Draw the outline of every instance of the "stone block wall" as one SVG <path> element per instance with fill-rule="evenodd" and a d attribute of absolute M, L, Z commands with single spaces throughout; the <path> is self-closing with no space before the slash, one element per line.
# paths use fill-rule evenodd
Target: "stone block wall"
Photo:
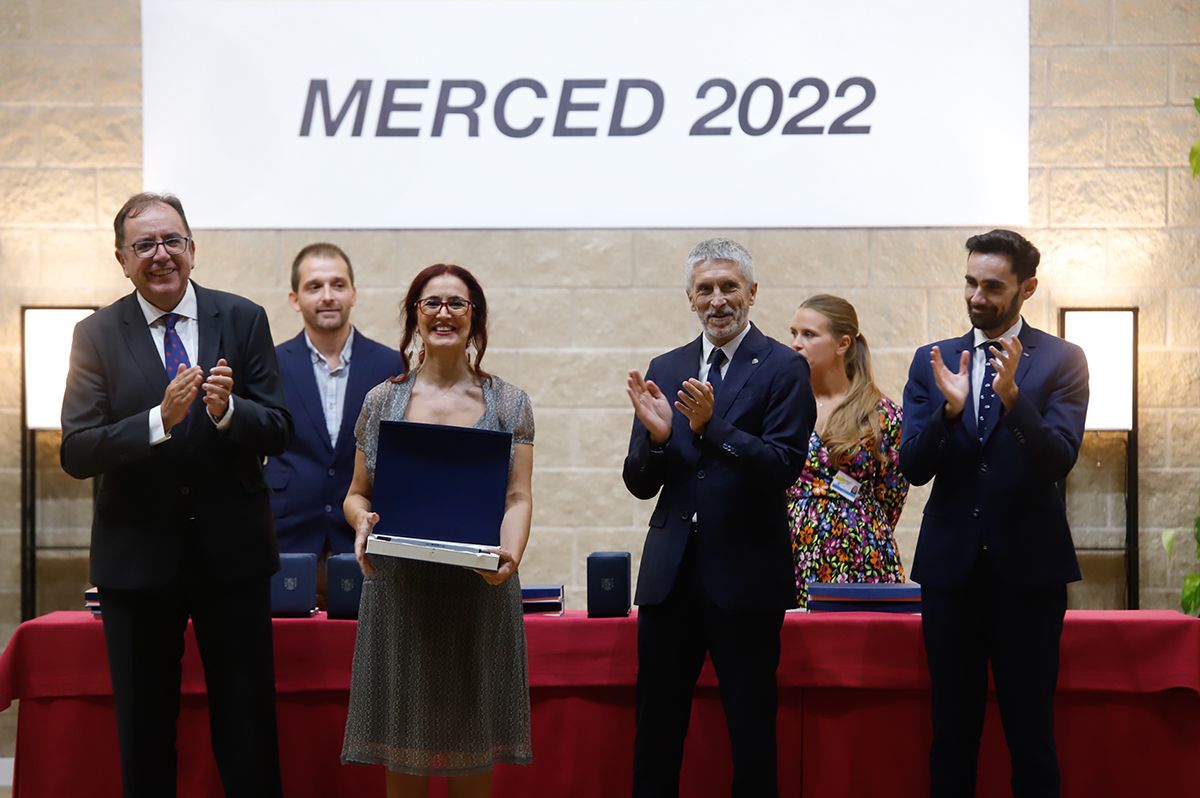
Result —
<path fill-rule="evenodd" d="M 752 318 L 769 334 L 785 339 L 793 306 L 815 291 L 838 292 L 856 303 L 884 391 L 899 398 L 914 347 L 966 329 L 961 287 L 964 239 L 975 230 L 913 228 L 842 230 L 757 230 L 269 231 L 197 230 L 197 282 L 244 293 L 267 308 L 277 342 L 296 333 L 300 322 L 286 303 L 289 261 L 303 244 L 324 238 L 341 244 L 354 260 L 360 291 L 354 320 L 367 335 L 395 343 L 399 300 L 412 274 L 432 261 L 458 262 L 477 272 L 493 304 L 492 341 L 485 364 L 531 393 L 537 418 L 534 533 L 522 573 L 527 582 L 565 582 L 570 607 L 584 606 L 586 553 L 621 548 L 639 554 L 650 506 L 627 495 L 619 476 L 631 416 L 623 390 L 624 373 L 696 334 L 683 291 L 681 260 L 699 237 L 725 233 L 745 242 L 758 261 L 760 293 Z M 1200 7 L 1195 0 L 1031 0 L 1030 217 L 1025 233 L 1044 251 L 1038 294 L 1025 306 L 1030 323 L 1053 331 L 1061 305 L 1137 305 L 1140 309 L 1140 488 L 1142 604 L 1174 608 L 1182 575 L 1198 565 L 1185 545 L 1168 561 L 1158 541 L 1163 529 L 1187 525 L 1200 510 L 1200 189 L 1186 169 L 1186 152 L 1200 130 L 1190 97 L 1200 93 Z M 20 454 L 20 306 L 27 304 L 105 304 L 131 289 L 112 256 L 111 218 L 127 196 L 141 189 L 140 13 L 138 0 L 6 0 L 0 6 L 0 518 L 0 641 L 7 641 L 19 618 Z M 1089 437 L 1069 489 L 1071 514 L 1081 540 L 1110 539 L 1124 526 L 1120 447 L 1102 437 Z M 1119 606 L 1122 563 L 1102 554 L 1084 560 L 1089 580 L 1071 594 L 1074 606 Z M 926 489 L 913 489 L 898 530 L 906 564 L 910 563 Z M 66 527 L 78 520 L 78 499 L 64 493 L 58 513 Z M 0 718 L 0 755 L 11 754 L 12 712 Z M 202 113 L 184 102 L 178 113 Z"/>

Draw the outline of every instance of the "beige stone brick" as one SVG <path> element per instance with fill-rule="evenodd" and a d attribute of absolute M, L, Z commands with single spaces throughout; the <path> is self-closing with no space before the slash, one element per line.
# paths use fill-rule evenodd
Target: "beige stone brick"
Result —
<path fill-rule="evenodd" d="M 1029 63 L 1030 77 L 1030 108 L 1038 108 L 1050 105 L 1049 86 L 1049 64 L 1052 49 L 1033 46 L 1030 49 Z"/>
<path fill-rule="evenodd" d="M 1108 5 L 1094 0 L 1041 0 L 1030 3 L 1030 43 L 1035 46 L 1106 44 L 1109 36 Z"/>
<path fill-rule="evenodd" d="M 632 272 L 631 255 L 632 247 L 631 232 L 615 230 L 490 230 L 486 231 L 414 231 L 400 234 L 398 258 L 402 274 L 411 275 L 432 263 L 450 262 L 465 266 L 473 272 L 487 290 L 497 287 L 602 287 L 630 285 Z"/>
<path fill-rule="evenodd" d="M 619 409 L 590 409 L 578 411 L 574 421 L 574 433 L 576 441 L 575 459 L 577 465 L 585 467 L 608 468 L 621 468 L 628 450 L 629 440 L 633 417 L 633 411 L 627 400 L 626 407 Z"/>
<path fill-rule="evenodd" d="M 627 491 L 621 478 L 619 468 L 607 469 L 535 469 L 533 485 L 534 507 L 533 525 L 540 527 L 565 527 L 620 526 L 627 525 L 637 501 Z"/>
<path fill-rule="evenodd" d="M 91 226 L 95 221 L 95 174 L 88 170 L 11 168 L 0 168 L 0 219 L 2 224 L 13 225 L 31 224 L 40 225 Z"/>
<path fill-rule="evenodd" d="M 112 242 L 112 221 L 120 209 L 129 198 L 143 190 L 142 174 L 140 165 L 136 168 L 102 168 L 96 170 L 97 184 L 97 225 L 104 228 L 108 231 L 110 246 Z M 141 157 L 139 152 L 137 158 Z"/>
<path fill-rule="evenodd" d="M 12 404 L 19 406 L 22 387 L 22 354 L 20 346 L 21 342 L 17 340 L 15 346 L 0 348 L 0 391 L 3 396 L 13 397 Z M 19 443 L 15 439 L 14 444 Z"/>
<path fill-rule="evenodd" d="M 96 108 L 67 107 L 46 109 L 38 115 L 40 150 L 40 164 L 44 166 L 65 166 L 140 167 L 142 151 L 141 147 L 142 117 L 140 110 L 104 107 Z"/>
<path fill-rule="evenodd" d="M 31 0 L 10 0 L 0 5 L 0 42 L 27 40 L 32 34 L 33 26 Z"/>
<path fill-rule="evenodd" d="M 1200 179 L 1192 177 L 1189 169 L 1172 169 L 1168 175 L 1168 224 L 1172 227 L 1185 226 L 1200 227 Z M 1199 133 L 1196 139 L 1200 139 Z"/>
<path fill-rule="evenodd" d="M 139 105 L 141 101 L 140 47 L 127 46 L 66 48 L 50 45 L 21 45 L 0 46 L 0 102 L 79 103 L 94 105 Z"/>
<path fill-rule="evenodd" d="M 1182 408 L 1195 406 L 1195 397 L 1200 394 L 1200 351 L 1142 351 L 1139 356 L 1139 403 L 1148 407 Z"/>
<path fill-rule="evenodd" d="M 632 233 L 634 282 L 638 286 L 675 287 L 687 290 L 685 266 L 687 257 L 697 243 L 705 239 L 717 237 L 731 238 L 748 247 L 752 232 L 746 230 L 639 230 Z M 749 250 L 753 257 L 758 253 Z"/>
<path fill-rule="evenodd" d="M 581 421 L 587 424 L 588 411 L 573 409 L 550 408 L 542 409 L 535 408 L 535 465 L 539 468 L 564 468 L 579 465 L 576 455 L 577 448 L 576 433 Z"/>
<path fill-rule="evenodd" d="M 1179 287 L 1170 291 L 1168 295 L 1168 342 L 1170 346 L 1186 349 L 1191 349 L 1200 346 L 1200 289 Z"/>
<path fill-rule="evenodd" d="M 1170 439 L 1168 432 L 1172 410 L 1138 407 L 1138 460 L 1139 468 L 1165 468 L 1176 464 L 1171 456 Z"/>
<path fill-rule="evenodd" d="M 960 273 L 953 288 L 932 289 L 927 292 L 928 312 L 928 321 L 925 337 L 921 344 L 961 335 L 970 329 L 970 321 L 967 312 L 963 289 L 963 281 Z M 960 271 L 965 272 L 965 257 Z"/>
<path fill-rule="evenodd" d="M 1181 610 L 1180 591 L 1174 588 L 1165 588 L 1143 587 L 1140 591 L 1140 609 Z"/>
<path fill-rule="evenodd" d="M 520 577 L 523 584 L 558 584 L 569 585 L 575 581 L 576 543 L 578 535 L 575 530 L 537 527 L 531 530 L 530 539 L 520 566 Z M 566 596 L 569 602 L 572 596 Z"/>
<path fill-rule="evenodd" d="M 32 230 L 0 229 L 0 269 L 7 277 L 6 284 L 10 286 L 33 281 L 36 273 L 37 253 L 37 232 Z"/>
<path fill-rule="evenodd" d="M 524 350 L 519 353 L 519 365 L 521 385 L 529 394 L 535 406 L 554 407 L 586 407 L 625 408 L 629 401 L 624 389 L 629 369 L 644 369 L 650 356 L 630 350 L 562 350 Z"/>
<path fill-rule="evenodd" d="M 1050 169 L 1030 169 L 1028 185 L 1028 222 L 1030 227 L 1045 227 L 1049 225 L 1049 183 Z"/>
<path fill-rule="evenodd" d="M 1030 164 L 1036 166 L 1103 166 L 1105 157 L 1106 118 L 1103 112 L 1086 108 L 1044 108 L 1030 110 Z"/>
<path fill-rule="evenodd" d="M 867 285 L 869 263 L 868 236 L 864 230 L 782 230 L 754 230 L 743 242 L 754 258 L 756 275 L 760 290 L 818 286 L 834 284 L 847 287 Z M 682 267 L 678 270 L 682 282 Z"/>
<path fill-rule="evenodd" d="M 880 349 L 872 346 L 872 369 L 876 383 L 885 395 L 900 403 L 902 399 L 908 373 L 916 346 L 905 349 Z"/>
<path fill-rule="evenodd" d="M 19 530 L 21 526 L 21 484 L 20 469 L 0 469 L 0 497 L 12 497 L 7 501 L 0 499 L 0 529 L 14 529 Z"/>
<path fill-rule="evenodd" d="M 1178 167 L 1186 164 L 1187 154 L 1193 140 L 1200 136 L 1200 118 L 1193 107 L 1188 106 L 1138 110 L 1116 110 L 1109 114 L 1107 163 L 1112 166 L 1157 166 Z"/>
<path fill-rule="evenodd" d="M 196 254 L 193 278 L 206 287 L 245 295 L 248 291 L 259 290 L 287 295 L 287 270 L 279 251 L 279 234 L 274 231 L 262 230 L 258 231 L 210 230 L 194 231 L 196 242 Z"/>
<path fill-rule="evenodd" d="M 1126 609 L 1125 589 L 1126 585 L 1125 559 L 1123 553 L 1101 552 L 1080 552 L 1078 557 L 1084 581 L 1068 584 L 1068 609 Z"/>
<path fill-rule="evenodd" d="M 21 426 L 21 419 L 18 402 L 14 402 L 0 410 L 0 469 L 19 469 L 21 465 L 20 454 Z M 0 501 L 8 500 L 19 501 L 19 494 L 9 497 L 0 498 Z"/>
<path fill-rule="evenodd" d="M 1060 169 L 1050 173 L 1050 223 L 1055 226 L 1098 227 L 1113 226 L 1146 227 L 1162 226 L 1166 218 L 1166 179 L 1161 170 L 1139 169 L 1105 170 L 1093 169 Z"/>
<path fill-rule="evenodd" d="M 82 279 L 92 280 L 102 277 L 105 283 L 112 283 L 118 280 L 131 287 L 124 279 L 121 265 L 115 259 L 111 232 L 92 229 L 85 230 L 47 229 L 38 232 L 38 256 L 35 274 L 37 285 L 59 289 L 75 286 Z"/>
<path fill-rule="evenodd" d="M 1139 407 L 1138 412 L 1138 455 L 1139 467 L 1154 468 L 1164 468 L 1174 464 L 1169 457 L 1170 452 L 1169 421 L 1171 411 Z"/>
<path fill-rule="evenodd" d="M 1170 63 L 1171 79 L 1170 102 L 1174 104 L 1191 105 L 1193 97 L 1200 93 L 1200 46 L 1171 47 Z"/>
<path fill-rule="evenodd" d="M 648 346 L 666 349 L 677 346 L 698 333 L 698 323 L 688 306 L 686 296 L 668 289 L 646 289 L 635 291 L 624 289 L 514 289 L 507 288 L 491 292 L 492 333 L 498 346 L 591 346 L 600 345 L 620 347 Z"/>
<path fill-rule="evenodd" d="M 1038 271 L 1039 291 L 1053 290 L 1059 286 L 1091 285 L 1100 282 L 1105 275 L 1107 262 L 1107 238 L 1104 231 L 1083 229 L 1063 229 L 1039 230 L 1034 241 L 1042 256 Z"/>
<path fill-rule="evenodd" d="M 1159 105 L 1167 99 L 1169 51 L 1162 47 L 1082 48 L 1062 47 L 1051 50 L 1049 66 L 1050 104 L 1056 106 L 1118 106 Z"/>
<path fill-rule="evenodd" d="M 1113 42 L 1120 44 L 1192 44 L 1200 39 L 1200 16 L 1194 3 L 1189 0 L 1115 0 L 1113 8 Z"/>
<path fill-rule="evenodd" d="M 943 285 L 955 278 L 964 265 L 966 256 L 964 245 L 967 236 L 958 230 L 926 229 L 894 229 L 871 231 L 870 284 L 872 288 L 897 286 L 906 287 L 934 287 Z"/>
<path fill-rule="evenodd" d="M 859 317 L 860 329 L 872 346 L 882 350 L 886 348 L 914 349 L 925 342 L 927 324 L 926 293 L 923 289 L 897 289 L 888 292 L 870 291 L 846 292 L 845 297 L 854 304 Z"/>
<path fill-rule="evenodd" d="M 141 41 L 140 6 L 135 0 L 118 0 L 114 2 L 95 3 L 90 0 L 40 0 L 35 4 L 36 14 L 32 37 L 40 42 L 73 45 L 84 44 L 110 44 L 139 45 Z"/>
<path fill-rule="evenodd" d="M 1169 465 L 1174 468 L 1200 468 L 1200 410 L 1194 407 L 1169 410 L 1168 430 L 1170 458 Z M 1144 441 L 1138 449 L 1144 452 L 1149 448 Z M 1196 514 L 1200 514 L 1199 507 Z"/>
<path fill-rule="evenodd" d="M 40 115 L 37 109 L 25 107 L 0 108 L 0 164 L 7 166 L 36 166 L 38 161 L 38 122 Z"/>
<path fill-rule="evenodd" d="M 1200 266 L 1200 234 L 1190 229 L 1171 229 L 1167 230 L 1109 231 L 1109 258 L 1106 281 L 1110 285 L 1156 287 L 1171 289 L 1197 285 Z"/>
<path fill-rule="evenodd" d="M 37 610 L 39 614 L 61 610 L 77 610 L 82 608 L 84 591 L 90 583 L 88 578 L 89 558 L 87 549 L 71 549 L 67 550 L 40 550 L 37 556 Z"/>
<path fill-rule="evenodd" d="M 1168 593 L 1167 598 L 1172 602 L 1170 608 L 1179 609 L 1180 588 L 1184 577 L 1188 573 L 1200 571 L 1200 565 L 1195 556 L 1195 547 L 1191 536 L 1192 520 L 1189 516 L 1182 525 L 1172 556 L 1168 557 L 1162 542 L 1162 528 L 1147 529 L 1144 522 L 1139 536 L 1140 558 L 1140 576 L 1142 591 L 1152 591 L 1156 589 L 1168 589 L 1173 595 Z"/>

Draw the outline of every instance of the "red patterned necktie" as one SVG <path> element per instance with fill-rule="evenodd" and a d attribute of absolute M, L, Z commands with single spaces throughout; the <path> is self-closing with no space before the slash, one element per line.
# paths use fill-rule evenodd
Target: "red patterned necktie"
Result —
<path fill-rule="evenodd" d="M 168 313 L 162 317 L 165 324 L 164 347 L 164 361 L 168 379 L 175 379 L 180 363 L 187 369 L 191 365 L 181 339 L 176 329 L 176 323 L 184 317 L 175 313 Z"/>

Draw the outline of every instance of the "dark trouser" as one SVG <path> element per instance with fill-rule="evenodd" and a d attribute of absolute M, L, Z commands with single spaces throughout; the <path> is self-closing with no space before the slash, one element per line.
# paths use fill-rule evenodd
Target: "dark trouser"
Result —
<path fill-rule="evenodd" d="M 952 590 L 923 587 L 923 632 L 930 672 L 932 701 L 931 795 L 935 798 L 968 798 L 975 794 L 977 759 L 987 697 L 987 666 L 990 658 L 1003 727 L 1012 762 L 1012 793 L 1018 798 L 1039 798 L 1059 796 L 1060 778 L 1053 728 L 1053 706 L 1058 670 L 1059 646 L 1066 606 L 1066 585 L 1034 589 L 1017 588 L 994 573 L 985 551 L 964 588 Z"/>
<path fill-rule="evenodd" d="M 209 704 L 212 748 L 227 796 L 281 796 L 281 788 L 275 714 L 275 697 L 269 578 L 263 577 L 241 584 L 205 583 L 185 577 L 166 589 L 149 591 L 101 588 L 102 615 L 115 701 L 124 796 L 172 796 L 176 794 L 176 723 L 179 710 L 184 631 L 190 614 L 204 668 Z"/>
<path fill-rule="evenodd" d="M 783 610 L 724 610 L 705 600 L 690 548 L 671 594 L 663 604 L 639 607 L 638 624 L 637 732 L 635 741 L 633 798 L 673 798 L 679 794 L 679 779 L 694 687 L 707 653 L 711 654 L 725 712 L 733 759 L 732 797 L 739 798 L 772 798 L 778 795 L 776 759 L 777 670 Z"/>

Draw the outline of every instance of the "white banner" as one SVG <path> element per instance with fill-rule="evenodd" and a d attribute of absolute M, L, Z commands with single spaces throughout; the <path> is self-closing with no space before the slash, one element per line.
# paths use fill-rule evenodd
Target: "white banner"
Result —
<path fill-rule="evenodd" d="M 977 226 L 1026 222 L 1028 182 L 1028 0 L 925 0 L 917 4 L 882 0 L 743 0 L 476 0 L 325 2 L 301 0 L 143 0 L 144 175 L 147 189 L 177 192 L 196 226 L 224 228 L 445 228 Z"/>

